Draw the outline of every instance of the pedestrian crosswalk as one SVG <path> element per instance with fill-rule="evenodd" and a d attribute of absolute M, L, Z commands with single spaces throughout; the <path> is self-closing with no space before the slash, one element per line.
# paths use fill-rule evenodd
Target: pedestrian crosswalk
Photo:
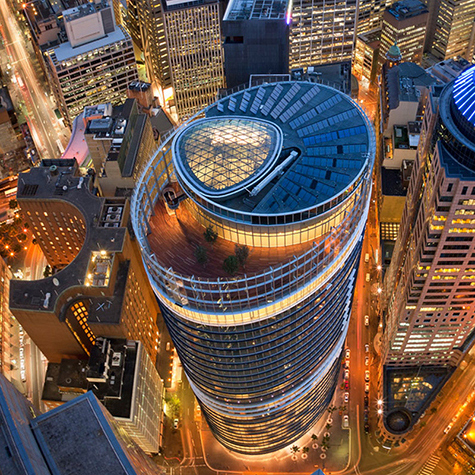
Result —
<path fill-rule="evenodd" d="M 433 475 L 434 472 L 433 472 L 439 461 L 441 457 L 437 455 L 433 454 L 432 454 L 426 462 L 418 473 L 417 475 Z"/>

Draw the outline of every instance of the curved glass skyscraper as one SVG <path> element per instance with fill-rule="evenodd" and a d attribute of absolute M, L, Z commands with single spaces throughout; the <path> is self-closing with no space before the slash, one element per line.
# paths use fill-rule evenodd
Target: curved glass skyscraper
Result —
<path fill-rule="evenodd" d="M 186 373 L 208 423 L 217 439 L 231 450 L 251 454 L 268 453 L 288 445 L 311 428 L 324 411 L 334 391 L 347 329 L 362 238 L 368 211 L 375 146 L 374 132 L 365 114 L 350 98 L 330 87 L 301 82 L 264 85 L 230 95 L 206 109 L 200 117 L 182 126 L 162 144 L 158 153 L 151 158 L 138 183 L 132 205 L 133 222 L 150 280 L 159 298 L 168 327 Z M 251 252 L 238 268 L 233 268 L 231 254 L 242 254 L 243 245 Z M 203 233 L 209 227 L 220 236 L 215 243 L 206 242 Z"/>

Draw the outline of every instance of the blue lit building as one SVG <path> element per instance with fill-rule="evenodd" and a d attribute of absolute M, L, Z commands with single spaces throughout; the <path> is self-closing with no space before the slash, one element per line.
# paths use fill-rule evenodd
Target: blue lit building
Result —
<path fill-rule="evenodd" d="M 213 434 L 226 447 L 237 452 L 255 454 L 272 452 L 289 444 L 310 430 L 326 409 L 334 392 L 347 330 L 361 246 L 368 211 L 375 146 L 374 131 L 363 111 L 347 96 L 330 87 L 303 82 L 282 82 L 243 90 L 214 103 L 164 141 L 141 175 L 132 203 L 132 219 L 150 281 L 160 301 L 166 322 L 187 376 Z M 236 246 L 248 246 L 251 256 L 228 274 L 222 263 L 236 251 Z M 216 243 L 206 243 L 202 233 L 210 227 L 219 235 Z"/>

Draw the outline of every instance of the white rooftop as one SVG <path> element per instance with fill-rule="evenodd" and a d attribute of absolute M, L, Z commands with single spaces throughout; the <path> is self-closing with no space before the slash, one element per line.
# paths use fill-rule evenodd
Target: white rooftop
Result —
<path fill-rule="evenodd" d="M 69 42 L 63 43 L 54 49 L 57 61 L 61 62 L 86 53 L 92 50 L 100 48 L 126 39 L 126 37 L 123 31 L 120 27 L 117 27 L 115 31 L 110 33 L 104 37 L 94 41 L 73 48 Z"/>

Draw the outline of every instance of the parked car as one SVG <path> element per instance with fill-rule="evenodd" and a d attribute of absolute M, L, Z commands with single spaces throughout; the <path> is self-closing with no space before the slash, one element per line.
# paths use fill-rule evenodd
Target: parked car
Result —
<path fill-rule="evenodd" d="M 348 359 L 350 358 L 350 350 L 348 347 L 345 352 L 345 358 Z"/>
<path fill-rule="evenodd" d="M 364 427 L 365 434 L 368 434 L 370 430 L 370 427 L 368 423 L 366 423 L 365 422 Z"/>
<path fill-rule="evenodd" d="M 178 428 L 179 420 L 180 419 L 176 418 L 175 417 L 174 422 L 173 426 L 175 430 L 176 429 Z"/>
<path fill-rule="evenodd" d="M 365 366 L 368 366 L 369 364 L 369 356 L 366 356 L 365 359 Z"/>
<path fill-rule="evenodd" d="M 368 353 L 369 351 L 369 344 L 365 344 L 365 352 Z"/>
<path fill-rule="evenodd" d="M 370 374 L 369 370 L 366 370 L 365 373 L 365 381 L 368 382 L 369 382 Z"/>
<path fill-rule="evenodd" d="M 349 394 L 350 393 L 346 392 L 344 394 L 344 402 L 347 403 L 348 403 L 349 399 Z"/>
<path fill-rule="evenodd" d="M 344 379 L 347 380 L 349 379 L 349 369 L 345 369 L 344 372 Z"/>
<path fill-rule="evenodd" d="M 369 393 L 370 386 L 368 381 L 367 383 L 366 381 L 365 386 L 365 392 L 366 394 Z"/>
<path fill-rule="evenodd" d="M 369 315 L 365 315 L 364 320 L 365 326 L 368 326 L 369 324 Z"/>

